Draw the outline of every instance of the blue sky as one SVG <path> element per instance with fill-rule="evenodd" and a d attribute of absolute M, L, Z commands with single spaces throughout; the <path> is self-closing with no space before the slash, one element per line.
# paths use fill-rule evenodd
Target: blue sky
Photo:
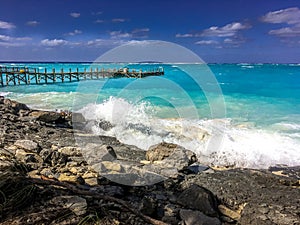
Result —
<path fill-rule="evenodd" d="M 300 63 L 300 0 L 294 0 L 201 0 L 147 0 L 132 1 L 112 0 L 48 0 L 0 0 L 0 61 L 92 61 L 108 50 L 120 45 L 136 41 L 158 40 L 174 42 L 191 50 L 197 54 L 206 62 L 260 62 L 283 63 Z"/>

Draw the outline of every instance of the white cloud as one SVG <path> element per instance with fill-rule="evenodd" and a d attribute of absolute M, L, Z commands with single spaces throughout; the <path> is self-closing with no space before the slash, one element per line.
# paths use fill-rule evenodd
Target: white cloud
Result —
<path fill-rule="evenodd" d="M 211 36 L 224 37 L 228 37 L 235 36 L 239 31 L 251 28 L 251 25 L 247 24 L 243 24 L 239 22 L 233 22 L 222 27 L 214 26 L 211 27 L 205 30 L 197 36 Z"/>
<path fill-rule="evenodd" d="M 108 39 L 96 39 L 88 41 L 85 45 L 92 47 L 96 47 L 111 46 L 115 46 L 120 45 L 126 43 L 122 40 L 118 40 Z"/>
<path fill-rule="evenodd" d="M 113 21 L 111 22 L 124 22 L 127 20 L 123 18 L 115 18 L 111 20 Z"/>
<path fill-rule="evenodd" d="M 178 33 L 178 35 L 177 33 L 175 37 L 178 38 L 185 38 L 194 37 L 194 34 L 188 34 L 190 33 L 182 34 Z"/>
<path fill-rule="evenodd" d="M 23 46 L 27 43 L 26 42 L 30 41 L 33 39 L 29 37 L 15 37 L 4 35 L 0 35 L 0 46 L 12 47 Z"/>
<path fill-rule="evenodd" d="M 237 22 L 233 22 L 222 27 L 214 26 L 211 27 L 202 31 L 203 32 L 193 33 L 189 33 L 181 34 L 179 33 L 174 36 L 177 38 L 184 38 L 201 37 L 205 37 L 209 36 L 216 37 L 229 37 L 236 36 L 239 32 L 243 30 L 250 29 L 251 27 L 251 25 L 249 24 Z"/>
<path fill-rule="evenodd" d="M 138 33 L 143 33 L 148 32 L 151 30 L 148 28 L 141 28 L 139 29 L 134 29 L 132 32 L 133 34 Z"/>
<path fill-rule="evenodd" d="M 132 37 L 132 34 L 125 32 L 117 31 L 113 31 L 109 33 L 111 34 L 110 35 L 112 39 L 128 38 Z"/>
<path fill-rule="evenodd" d="M 214 45 L 219 44 L 219 42 L 212 40 L 202 40 L 195 42 L 195 44 L 202 45 Z"/>
<path fill-rule="evenodd" d="M 289 8 L 271 12 L 268 13 L 262 17 L 261 16 L 261 21 L 268 23 L 278 24 L 280 23 L 285 24 L 289 24 L 288 25 L 279 29 L 270 30 L 268 34 L 273 35 L 280 37 L 281 38 L 285 38 L 300 37 L 300 9 L 297 7 L 292 7 L 294 8 Z"/>
<path fill-rule="evenodd" d="M 29 21 L 25 23 L 27 24 L 25 25 L 32 26 L 36 26 L 40 24 L 38 21 Z"/>
<path fill-rule="evenodd" d="M 281 37 L 300 37 L 300 26 L 296 26 L 294 27 L 286 27 L 274 30 L 269 31 L 269 34 L 274 35 Z"/>
<path fill-rule="evenodd" d="M 242 37 L 235 37 L 231 38 L 225 38 L 223 42 L 226 44 L 229 44 L 236 45 L 236 46 L 246 42 L 246 39 Z"/>
<path fill-rule="evenodd" d="M 50 39 L 45 39 L 41 41 L 41 44 L 45 46 L 52 47 L 60 46 L 68 44 L 68 41 L 61 39 L 56 39 L 48 40 Z"/>
<path fill-rule="evenodd" d="M 72 12 L 71 14 L 70 12 L 70 16 L 74 18 L 76 18 L 80 17 L 80 13 L 76 12 Z"/>
<path fill-rule="evenodd" d="M 0 29 L 11 29 L 15 28 L 15 25 L 12 23 L 7 22 L 3 21 L 0 20 Z"/>
<path fill-rule="evenodd" d="M 75 35 L 82 34 L 82 31 L 77 29 L 74 30 L 74 31 L 67 33 L 67 35 L 74 36 Z"/>
<path fill-rule="evenodd" d="M 265 15 L 261 17 L 261 21 L 268 23 L 279 23 L 296 24 L 300 24 L 300 9 L 297 7 L 291 7 L 293 8 L 289 8 L 276 11 L 269 12 Z"/>
<path fill-rule="evenodd" d="M 104 20 L 97 19 L 95 22 L 96 23 L 104 23 Z"/>

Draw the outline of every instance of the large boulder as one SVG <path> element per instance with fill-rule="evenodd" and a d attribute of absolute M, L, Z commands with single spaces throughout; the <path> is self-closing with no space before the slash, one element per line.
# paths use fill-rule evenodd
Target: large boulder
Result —
<path fill-rule="evenodd" d="M 176 178 L 179 172 L 187 167 L 193 163 L 197 161 L 196 155 L 191 151 L 184 148 L 178 145 L 163 142 L 157 145 L 150 147 L 146 154 L 146 158 L 151 162 L 143 167 L 145 169 L 151 171 L 166 177 L 171 177 Z"/>
<path fill-rule="evenodd" d="M 191 185 L 191 186 L 182 192 L 179 196 L 177 200 L 178 203 L 183 206 L 187 208 L 196 210 L 200 211 L 209 216 L 217 216 L 218 214 L 217 201 L 215 196 L 208 190 L 204 188 L 197 185 Z"/>

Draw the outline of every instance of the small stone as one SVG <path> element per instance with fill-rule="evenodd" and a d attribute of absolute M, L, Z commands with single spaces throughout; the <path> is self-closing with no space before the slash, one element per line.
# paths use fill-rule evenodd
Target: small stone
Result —
<path fill-rule="evenodd" d="M 78 169 L 75 167 L 71 167 L 69 170 L 71 173 L 76 174 L 78 173 Z"/>
<path fill-rule="evenodd" d="M 202 212 L 190 210 L 183 209 L 181 210 L 180 211 L 180 217 L 183 221 L 185 225 L 221 225 L 221 222 L 218 218 L 214 217 L 210 217 L 202 213 Z"/>
<path fill-rule="evenodd" d="M 164 211 L 164 215 L 170 217 L 176 216 L 176 214 L 177 214 L 179 210 L 175 205 L 171 204 L 167 204 L 166 206 L 165 204 Z"/>
<path fill-rule="evenodd" d="M 227 207 L 223 205 L 219 205 L 218 208 L 221 213 L 226 216 L 234 220 L 239 220 L 241 216 L 238 212 L 235 211 L 230 209 Z"/>
<path fill-rule="evenodd" d="M 139 162 L 145 165 L 147 165 L 151 163 L 151 161 L 146 160 L 142 160 Z"/>
<path fill-rule="evenodd" d="M 113 126 L 109 121 L 101 120 L 98 125 L 99 127 L 100 128 L 105 131 L 108 131 L 112 129 L 113 127 Z"/>
<path fill-rule="evenodd" d="M 77 176 L 73 175 L 68 175 L 63 173 L 59 175 L 58 180 L 61 182 L 66 182 L 77 183 Z"/>
<path fill-rule="evenodd" d="M 40 174 L 44 176 L 53 179 L 51 178 L 55 178 L 55 174 L 53 172 L 50 168 L 45 168 L 41 170 L 40 173 Z"/>
<path fill-rule="evenodd" d="M 33 141 L 29 140 L 18 140 L 13 144 L 16 146 L 20 148 L 22 148 L 29 151 L 34 151 L 38 150 L 38 144 Z"/>
<path fill-rule="evenodd" d="M 65 147 L 58 149 L 58 153 L 59 152 L 63 154 L 70 156 L 81 156 L 82 154 L 80 149 L 76 147 Z"/>
<path fill-rule="evenodd" d="M 95 172 L 90 172 L 88 171 L 84 173 L 82 177 L 85 179 L 90 178 L 97 178 L 98 176 L 99 175 Z"/>
<path fill-rule="evenodd" d="M 98 185 L 98 179 L 96 178 L 85 178 L 84 180 L 86 184 L 91 185 L 89 186 L 94 186 Z"/>
<path fill-rule="evenodd" d="M 38 170 L 34 170 L 27 173 L 27 175 L 31 178 L 38 178 L 39 179 L 41 177 L 39 171 Z"/>

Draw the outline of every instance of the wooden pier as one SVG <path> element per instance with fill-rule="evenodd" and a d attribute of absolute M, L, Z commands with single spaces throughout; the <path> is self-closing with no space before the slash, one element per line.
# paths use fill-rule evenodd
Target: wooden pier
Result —
<path fill-rule="evenodd" d="M 89 70 L 85 69 L 81 71 L 77 68 L 74 72 L 72 69 L 66 70 L 62 69 L 59 71 L 53 69 L 50 71 L 45 68 L 41 71 L 35 68 L 21 67 L 0 67 L 0 84 L 2 87 L 11 85 L 32 84 L 47 84 L 56 83 L 73 82 L 77 82 L 83 80 L 93 80 L 107 78 L 120 78 L 124 77 L 131 78 L 142 78 L 150 76 L 159 76 L 164 75 L 164 69 L 161 67 L 147 71 L 138 70 L 125 68 L 117 69 L 89 68 Z"/>

